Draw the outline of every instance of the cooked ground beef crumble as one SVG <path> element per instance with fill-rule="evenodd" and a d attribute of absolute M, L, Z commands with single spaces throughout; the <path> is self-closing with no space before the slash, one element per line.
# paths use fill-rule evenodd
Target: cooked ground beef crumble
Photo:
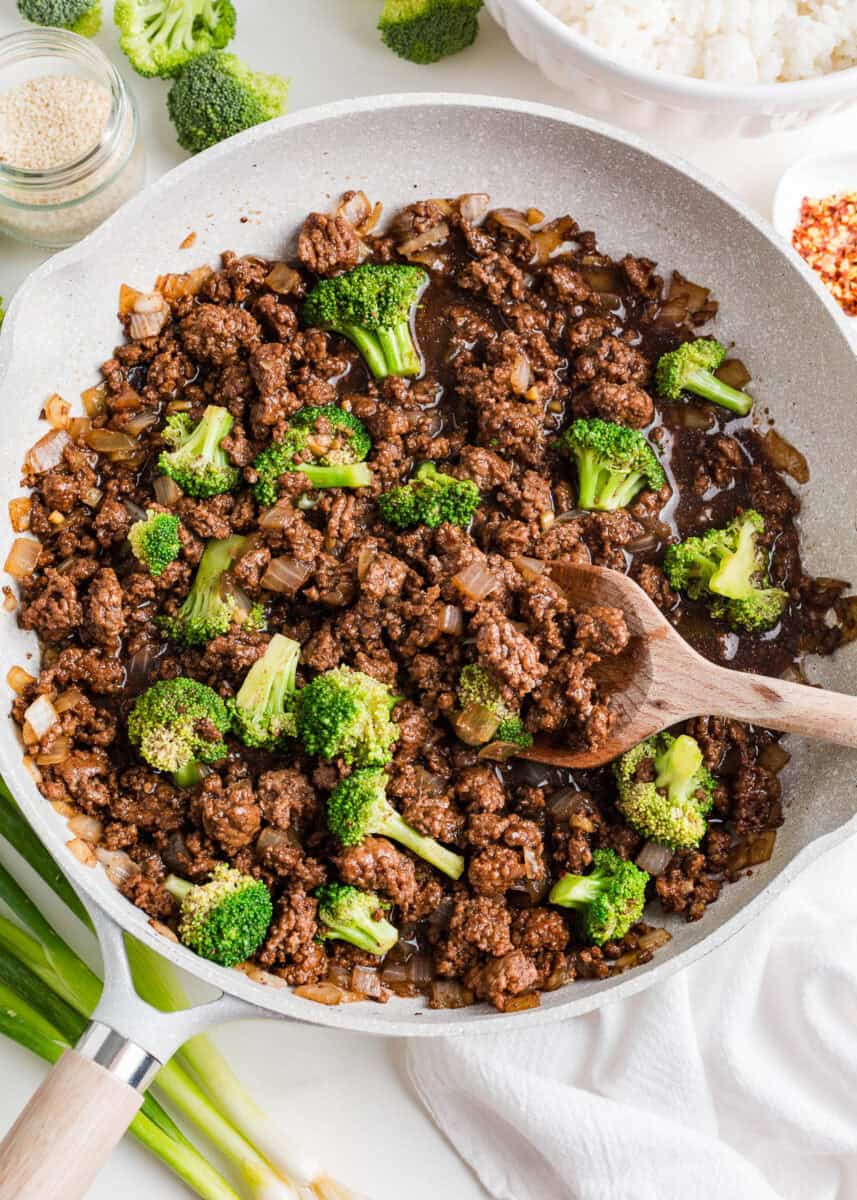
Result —
<path fill-rule="evenodd" d="M 676 275 L 667 288 L 649 259 L 608 259 L 569 216 L 535 226 L 523 215 L 468 199 L 418 202 L 396 215 L 385 235 L 358 231 L 344 215 L 310 214 L 289 266 L 225 252 L 220 268 L 159 281 L 170 308 L 158 333 L 136 327 L 126 304 L 121 318 L 129 338 L 102 367 L 104 384 L 91 400 L 92 422 L 71 427 L 56 466 L 24 475 L 33 492 L 28 525 L 42 547 L 36 570 L 21 584 L 20 624 L 40 637 L 43 670 L 14 702 L 17 721 L 38 694 L 63 700 L 61 718 L 39 744 L 24 730 L 45 797 L 63 810 L 98 818 L 103 846 L 131 857 L 121 886 L 128 898 L 160 922 L 176 922 L 176 903 L 162 885 L 168 871 L 199 882 L 224 859 L 268 884 L 276 914 L 256 962 L 293 986 L 329 981 L 352 991 L 374 958 L 340 941 L 317 942 L 315 887 L 333 878 L 375 891 L 392 905 L 401 940 L 384 962 L 375 999 L 426 992 L 438 1008 L 481 998 L 508 1012 L 535 1002 L 536 992 L 646 962 L 663 937 L 646 924 L 602 947 L 581 944 L 572 916 L 545 906 L 552 879 L 585 870 L 600 847 L 634 859 L 644 842 L 621 818 L 609 769 L 565 773 L 522 761 L 491 762 L 456 738 L 450 722 L 459 670 L 472 661 L 490 668 L 534 734 L 598 744 L 614 718 L 596 682 L 598 662 L 623 650 L 629 636 L 620 612 L 603 606 L 575 613 L 548 573 L 555 561 L 590 562 L 628 572 L 702 653 L 738 668 L 772 674 L 794 671 L 803 649 L 830 651 L 844 633 L 825 616 L 841 602 L 842 585 L 808 579 L 802 571 L 795 520 L 800 501 L 771 461 L 757 424 L 702 403 L 661 403 L 652 396 L 652 367 L 660 354 L 693 337 L 717 309 L 706 292 Z M 275 631 L 302 643 L 299 683 L 343 663 L 386 682 L 401 696 L 388 796 L 409 823 L 465 855 L 467 870 L 456 884 L 381 836 L 342 850 L 325 831 L 325 797 L 348 769 L 343 763 L 249 750 L 234 741 L 197 791 L 185 791 L 143 765 L 126 741 L 125 722 L 134 697 L 153 681 L 187 674 L 230 698 Z M 651 905 L 698 921 L 726 882 L 764 856 L 783 817 L 777 771 L 784 761 L 772 733 L 713 717 L 689 723 L 718 782 L 709 831 L 699 850 L 678 852 L 649 886 Z M 366 259 L 420 262 L 432 276 L 415 321 L 426 369 L 418 379 L 372 379 L 351 342 L 300 324 L 299 302 L 319 276 L 335 275 Z M 671 589 L 659 566 L 668 542 L 726 521 L 750 504 L 765 516 L 774 583 L 790 592 L 789 607 L 775 637 L 731 634 Z M 372 489 L 318 491 L 306 506 L 306 478 L 295 473 L 271 516 L 253 500 L 254 458 L 303 406 L 337 403 L 364 422 L 372 438 Z M 671 484 L 614 513 L 576 511 L 573 471 L 551 440 L 574 416 L 596 416 L 646 431 L 668 470 Z M 266 608 L 267 633 L 235 628 L 197 649 L 165 642 L 155 617 L 174 613 L 188 592 L 205 540 L 237 533 L 253 537 L 231 574 L 243 594 Z M 224 447 L 243 480 L 236 490 L 205 501 L 153 488 L 164 417 L 181 410 L 197 420 L 210 402 L 228 408 L 235 421 Z M 484 496 L 469 531 L 449 524 L 397 533 L 379 519 L 376 497 L 430 458 L 445 472 L 475 481 Z M 143 509 L 172 512 L 181 519 L 181 556 L 154 579 L 129 552 L 126 536 Z M 272 558 L 304 563 L 306 575 L 290 595 L 261 584 Z M 463 594 L 452 578 L 474 564 L 491 573 L 496 586 L 480 601 Z M 440 617 L 447 605 L 461 609 L 464 629 L 445 634 Z"/>

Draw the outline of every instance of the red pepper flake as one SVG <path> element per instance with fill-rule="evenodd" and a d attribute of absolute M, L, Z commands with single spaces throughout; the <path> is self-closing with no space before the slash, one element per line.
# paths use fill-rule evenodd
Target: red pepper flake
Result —
<path fill-rule="evenodd" d="M 804 198 L 799 221 L 793 232 L 792 245 L 805 260 L 818 274 L 847 315 L 857 317 L 857 191 L 845 194 L 832 195 L 819 200 Z"/>

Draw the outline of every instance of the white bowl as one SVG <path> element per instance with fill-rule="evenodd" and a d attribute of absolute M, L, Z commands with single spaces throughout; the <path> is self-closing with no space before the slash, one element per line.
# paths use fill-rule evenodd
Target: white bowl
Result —
<path fill-rule="evenodd" d="M 652 133 L 713 137 L 753 137 L 797 128 L 811 120 L 839 112 L 857 103 L 857 66 L 814 79 L 779 84 L 737 85 L 702 80 L 634 66 L 616 60 L 595 43 L 577 34 L 541 5 L 538 0 L 485 0 L 486 6 L 507 33 L 516 50 L 536 65 L 552 83 L 570 92 L 583 109 L 597 111 L 629 128 Z"/>
<path fill-rule="evenodd" d="M 807 197 L 818 199 L 833 195 L 857 191 L 857 148 L 829 152 L 802 158 L 786 171 L 780 181 L 775 195 L 773 211 L 773 223 L 779 234 L 791 245 L 792 234 L 799 218 L 803 200 Z M 857 317 L 840 313 L 840 321 L 857 350 Z"/>

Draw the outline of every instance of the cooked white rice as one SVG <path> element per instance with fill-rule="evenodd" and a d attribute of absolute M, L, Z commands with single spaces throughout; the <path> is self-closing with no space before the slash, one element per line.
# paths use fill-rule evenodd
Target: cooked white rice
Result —
<path fill-rule="evenodd" d="M 576 32 L 598 44 L 616 58 L 675 74 L 736 83 L 790 81 L 819 76 L 857 65 L 857 0 L 541 0 L 542 4 Z"/>

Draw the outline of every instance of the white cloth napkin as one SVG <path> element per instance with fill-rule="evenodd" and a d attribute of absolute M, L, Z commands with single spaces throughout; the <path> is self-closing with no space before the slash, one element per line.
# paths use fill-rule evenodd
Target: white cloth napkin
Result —
<path fill-rule="evenodd" d="M 810 867 L 754 924 L 694 966 L 633 998 L 575 1020 L 513 1034 L 409 1043 L 407 1060 L 412 1081 L 434 1119 L 496 1200 L 853 1200 L 857 1197 L 857 839 L 850 840 Z"/>

